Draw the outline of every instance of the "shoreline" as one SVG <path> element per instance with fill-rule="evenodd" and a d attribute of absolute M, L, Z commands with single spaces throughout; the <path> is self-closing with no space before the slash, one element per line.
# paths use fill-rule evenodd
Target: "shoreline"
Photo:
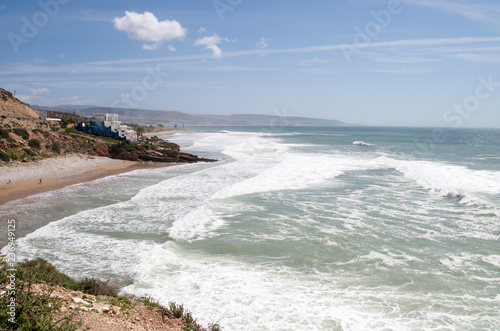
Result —
<path fill-rule="evenodd" d="M 35 173 L 37 176 L 26 174 L 22 180 L 15 180 L 8 184 L 7 176 L 1 175 L 4 184 L 0 185 L 0 205 L 4 205 L 8 202 L 24 198 L 37 194 L 51 191 L 63 188 L 68 186 L 87 182 L 106 177 L 120 174 L 136 170 L 160 168 L 178 165 L 178 163 L 147 163 L 132 161 L 117 160 L 103 157 L 102 158 L 88 159 L 83 160 L 90 163 L 86 168 L 79 172 L 67 167 L 60 170 L 57 175 L 51 174 L 44 176 L 42 174 L 46 168 L 58 163 L 65 158 L 47 159 L 43 160 L 46 164 L 40 166 L 36 164 L 28 164 L 19 166 L 13 165 L 0 168 L 0 174 L 4 169 L 15 168 L 41 168 Z M 83 157 L 73 155 L 72 158 L 81 158 Z M 43 178 L 41 184 L 39 178 Z"/>

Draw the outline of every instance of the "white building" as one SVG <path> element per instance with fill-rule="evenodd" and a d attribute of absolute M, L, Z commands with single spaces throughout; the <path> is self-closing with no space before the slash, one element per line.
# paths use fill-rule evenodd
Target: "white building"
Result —
<path fill-rule="evenodd" d="M 117 132 L 120 138 L 124 138 L 132 142 L 137 142 L 138 140 L 136 131 L 129 129 L 127 125 L 123 124 L 119 121 L 119 114 L 113 114 L 107 113 L 104 115 L 94 115 L 94 118 L 98 119 L 103 120 L 104 127 L 109 127 L 112 132 Z"/>
<path fill-rule="evenodd" d="M 138 137 L 136 131 L 134 130 L 127 130 L 126 137 L 126 139 L 132 142 L 136 142 L 138 141 Z"/>

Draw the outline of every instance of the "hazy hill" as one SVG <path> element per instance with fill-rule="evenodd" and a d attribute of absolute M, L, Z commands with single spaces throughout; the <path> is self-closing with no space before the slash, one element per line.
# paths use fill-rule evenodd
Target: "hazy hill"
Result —
<path fill-rule="evenodd" d="M 223 120 L 241 125 L 278 126 L 340 126 L 351 125 L 340 121 L 303 117 L 262 115 L 250 114 L 235 114 L 233 115 L 224 116 L 218 115 L 206 115 L 207 118 Z"/>
<path fill-rule="evenodd" d="M 160 124 L 171 125 L 175 124 L 196 125 L 225 125 L 270 126 L 339 126 L 352 125 L 340 121 L 303 117 L 283 116 L 263 115 L 245 114 L 223 115 L 209 115 L 191 114 L 175 111 L 169 111 L 138 109 L 124 108 L 98 107 L 93 106 L 85 108 L 84 106 L 63 106 L 51 107 L 35 106 L 39 109 L 50 110 L 54 110 L 73 113 L 74 110 L 79 116 L 91 117 L 96 114 L 115 113 L 119 115 L 120 121 L 128 123 L 137 123 L 143 125 L 151 125 Z"/>

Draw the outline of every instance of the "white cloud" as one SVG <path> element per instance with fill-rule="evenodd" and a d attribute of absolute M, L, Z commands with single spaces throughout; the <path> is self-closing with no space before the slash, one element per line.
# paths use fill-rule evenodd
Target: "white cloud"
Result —
<path fill-rule="evenodd" d="M 177 51 L 177 50 L 174 46 L 170 45 L 168 45 L 168 49 L 173 52 Z"/>
<path fill-rule="evenodd" d="M 221 39 L 218 35 L 214 33 L 212 36 L 207 36 L 203 38 L 201 38 L 195 41 L 195 45 L 200 46 L 205 46 L 207 50 L 208 49 L 212 50 L 214 59 L 215 58 L 220 58 L 222 55 L 222 50 L 216 45 L 220 43 L 221 43 Z"/>
<path fill-rule="evenodd" d="M 204 27 L 200 27 L 202 28 L 199 28 L 197 32 L 199 33 L 203 33 L 207 31 L 206 30 Z"/>
<path fill-rule="evenodd" d="M 51 91 L 50 90 L 46 88 L 42 88 L 36 89 L 29 88 L 30 96 L 39 96 L 43 94 L 43 93 L 47 93 Z"/>
<path fill-rule="evenodd" d="M 154 50 L 160 47 L 161 46 L 161 42 L 155 42 L 157 43 L 150 44 L 146 44 L 142 45 L 142 48 L 145 50 Z"/>
<path fill-rule="evenodd" d="M 261 37 L 260 40 L 260 42 L 256 44 L 257 47 L 263 49 L 269 48 L 268 47 L 269 45 L 268 44 L 266 40 L 266 39 Z"/>
<path fill-rule="evenodd" d="M 153 50 L 158 48 L 163 41 L 175 39 L 185 39 L 187 29 L 183 28 L 181 24 L 175 20 L 169 20 L 159 21 L 153 13 L 147 11 L 142 14 L 126 11 L 124 16 L 120 18 L 116 17 L 113 21 L 116 29 L 126 32 L 129 37 L 130 38 L 143 41 L 155 42 L 152 44 L 147 44 L 143 45 L 143 49 L 148 50 Z"/>

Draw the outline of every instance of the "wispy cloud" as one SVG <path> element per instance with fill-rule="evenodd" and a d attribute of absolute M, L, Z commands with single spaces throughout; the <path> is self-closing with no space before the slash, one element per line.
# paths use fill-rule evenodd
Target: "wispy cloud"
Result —
<path fill-rule="evenodd" d="M 426 62 L 422 59 L 427 58 L 429 62 L 437 58 L 441 59 L 445 56 L 474 53 L 481 54 L 480 49 L 498 50 L 500 46 L 500 37 L 466 37 L 460 38 L 410 39 L 369 43 L 363 49 L 362 54 L 366 54 L 367 59 L 376 62 L 389 62 L 393 54 L 405 54 L 408 63 Z M 221 42 L 220 37 L 214 35 L 196 40 L 196 44 L 212 50 L 212 54 L 201 54 L 145 58 L 117 59 L 119 60 L 86 62 L 61 66 L 35 65 L 28 63 L 9 64 L 0 71 L 0 75 L 39 74 L 73 73 L 109 73 L 118 72 L 123 73 L 144 72 L 144 66 L 160 64 L 164 66 L 173 66 L 177 63 L 200 61 L 212 57 L 222 57 L 222 52 L 217 45 Z M 278 49 L 251 49 L 239 51 L 227 52 L 223 53 L 224 58 L 234 57 L 257 56 L 264 54 L 272 55 L 285 54 L 315 53 L 341 51 L 345 44 L 326 45 Z M 466 55 L 460 59 L 466 61 Z M 397 55 L 402 62 L 401 55 Z"/>
<path fill-rule="evenodd" d="M 265 38 L 261 37 L 259 42 L 256 44 L 256 48 L 257 47 L 261 49 L 265 49 L 269 47 L 269 45 L 266 40 Z"/>
<path fill-rule="evenodd" d="M 500 57 L 496 54 L 485 54 L 465 53 L 461 53 L 463 54 L 459 54 L 455 55 L 456 58 L 465 61 L 469 62 L 488 63 L 500 63 Z"/>
<path fill-rule="evenodd" d="M 458 0 L 451 1 L 449 0 L 401 0 L 406 3 L 412 5 L 422 6 L 458 15 L 471 20 L 483 22 L 499 24 L 500 4 L 482 3 L 478 3 L 478 1 L 471 2 L 473 1 L 466 2 Z"/>
<path fill-rule="evenodd" d="M 296 64 L 300 66 L 315 65 L 321 65 L 326 63 L 330 63 L 334 60 L 328 59 L 320 59 L 319 57 L 315 57 L 314 59 L 298 61 Z"/>
<path fill-rule="evenodd" d="M 381 73 L 404 74 L 419 74 L 424 73 L 435 72 L 436 70 L 435 69 L 425 68 L 424 68 L 423 68 L 401 67 L 403 68 L 373 68 L 369 71 Z"/>

